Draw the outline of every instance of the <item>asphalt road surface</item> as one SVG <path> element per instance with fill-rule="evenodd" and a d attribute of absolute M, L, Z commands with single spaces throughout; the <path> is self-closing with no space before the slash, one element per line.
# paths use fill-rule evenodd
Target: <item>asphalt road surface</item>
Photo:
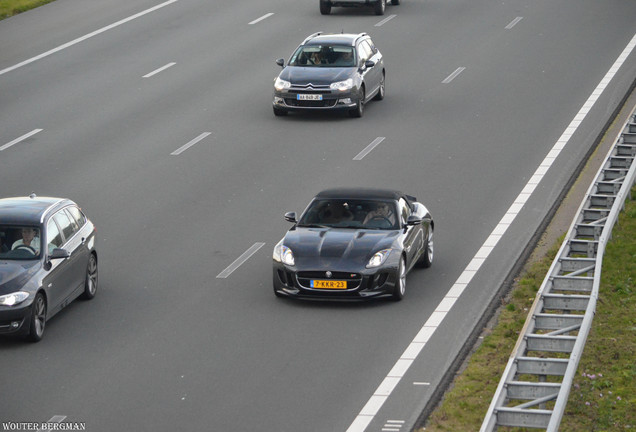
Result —
<path fill-rule="evenodd" d="M 82 422 L 88 431 L 407 431 L 412 427 L 542 222 L 636 77 L 636 54 L 629 49 L 635 35 L 636 3 L 630 0 L 495 1 L 491 0 L 404 1 L 381 17 L 368 10 L 334 8 L 331 16 L 320 16 L 317 1 L 104 0 L 97 2 L 59 0 L 0 23 L 0 197 L 36 194 L 74 198 L 97 225 L 100 276 L 98 296 L 91 302 L 75 302 L 49 322 L 43 342 L 36 344 L 0 339 L 1 422 Z M 432 211 L 436 222 L 434 267 L 409 274 L 405 301 L 346 304 L 297 302 L 274 297 L 271 284 L 271 251 L 289 225 L 282 216 L 285 211 L 301 211 L 317 191 L 336 186 L 391 187 L 416 196 Z M 337 114 L 272 116 L 271 100 L 276 58 L 288 57 L 305 36 L 318 31 L 369 32 L 387 63 L 387 99 L 369 103 L 361 120 Z M 359 161 L 354 158 L 373 142 L 380 142 Z M 568 139 L 552 154 L 563 135 Z"/>

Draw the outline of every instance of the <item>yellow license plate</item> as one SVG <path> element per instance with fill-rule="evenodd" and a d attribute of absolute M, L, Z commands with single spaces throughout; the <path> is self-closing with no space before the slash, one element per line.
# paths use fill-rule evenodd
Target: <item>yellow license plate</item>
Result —
<path fill-rule="evenodd" d="M 347 289 L 347 281 L 325 280 L 311 280 L 311 287 L 319 289 Z"/>

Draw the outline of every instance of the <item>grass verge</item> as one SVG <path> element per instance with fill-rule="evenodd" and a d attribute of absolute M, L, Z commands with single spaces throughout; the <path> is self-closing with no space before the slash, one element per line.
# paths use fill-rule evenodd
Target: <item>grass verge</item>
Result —
<path fill-rule="evenodd" d="M 0 0 L 0 20 L 7 18 L 48 3 L 49 3 L 55 0 Z"/>
<path fill-rule="evenodd" d="M 605 251 L 599 297 L 595 316 L 560 428 L 562 432 L 583 431 L 611 431 L 634 430 L 636 426 L 636 393 L 634 384 L 636 380 L 636 286 L 636 187 L 632 187 L 632 200 L 628 201 Z M 535 262 L 516 283 L 502 308 L 495 325 L 471 357 L 464 371 L 458 375 L 440 404 L 428 419 L 425 427 L 418 431 L 435 432 L 478 431 L 537 292 L 562 242 L 562 237 L 540 261 Z M 525 428 L 499 428 L 508 431 L 525 431 Z"/>

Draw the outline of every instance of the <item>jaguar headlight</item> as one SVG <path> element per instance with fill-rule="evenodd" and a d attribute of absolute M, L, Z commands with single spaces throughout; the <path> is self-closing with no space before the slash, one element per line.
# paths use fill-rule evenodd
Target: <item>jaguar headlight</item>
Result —
<path fill-rule="evenodd" d="M 330 88 L 333 90 L 344 91 L 351 90 L 353 87 L 353 79 L 350 78 L 344 81 L 337 82 L 330 84 Z"/>
<path fill-rule="evenodd" d="M 6 295 L 0 296 L 0 305 L 7 306 L 13 306 L 21 303 L 27 299 L 29 295 L 27 292 L 19 291 Z"/>
<path fill-rule="evenodd" d="M 389 255 L 391 251 L 391 249 L 387 249 L 376 252 L 369 261 L 366 266 L 368 268 L 373 268 L 377 267 L 381 265 L 385 262 Z"/>
<path fill-rule="evenodd" d="M 283 80 L 278 77 L 277 77 L 274 83 L 274 86 L 277 91 L 282 91 L 290 88 L 292 84 L 288 81 Z"/>
<path fill-rule="evenodd" d="M 287 265 L 291 266 L 295 266 L 295 261 L 292 250 L 286 246 L 282 245 L 282 239 L 275 247 L 273 253 L 273 259 L 278 262 L 281 262 Z"/>

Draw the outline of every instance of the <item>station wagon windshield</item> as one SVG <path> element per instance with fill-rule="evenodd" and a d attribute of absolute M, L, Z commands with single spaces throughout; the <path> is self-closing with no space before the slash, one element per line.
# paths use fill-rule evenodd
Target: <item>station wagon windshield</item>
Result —
<path fill-rule="evenodd" d="M 15 260 L 31 260 L 39 257 L 41 248 L 41 237 L 39 227 L 27 226 L 0 225 L 0 259 Z"/>
<path fill-rule="evenodd" d="M 350 46 L 332 45 L 305 45 L 298 48 L 289 61 L 289 66 L 314 67 L 355 67 L 355 52 L 354 47 Z"/>

